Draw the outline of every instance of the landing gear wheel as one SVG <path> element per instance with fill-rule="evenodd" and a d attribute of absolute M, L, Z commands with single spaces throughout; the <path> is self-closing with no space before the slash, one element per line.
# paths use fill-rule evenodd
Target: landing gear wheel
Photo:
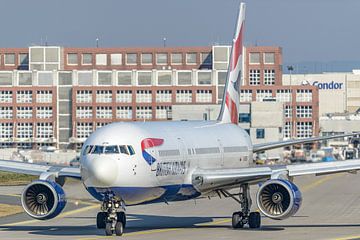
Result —
<path fill-rule="evenodd" d="M 122 221 L 118 221 L 117 223 L 116 221 L 115 228 L 115 232 L 116 236 L 122 236 L 124 231 L 123 221 L 122 223 Z"/>
<path fill-rule="evenodd" d="M 97 215 L 97 228 L 100 229 L 105 229 L 106 225 L 107 213 L 103 212 L 99 212 Z"/>
<path fill-rule="evenodd" d="M 251 212 L 249 216 L 249 228 L 260 228 L 261 224 L 261 216 L 259 212 Z"/>
<path fill-rule="evenodd" d="M 113 223 L 110 222 L 106 223 L 105 232 L 106 236 L 112 236 L 113 234 L 112 224 Z"/>
<path fill-rule="evenodd" d="M 117 219 L 118 223 L 120 220 L 123 224 L 123 228 L 127 227 L 126 226 L 126 216 L 125 212 L 117 212 Z"/>
<path fill-rule="evenodd" d="M 243 226 L 243 216 L 242 212 L 234 212 L 232 216 L 232 227 L 235 229 L 242 228 Z"/>

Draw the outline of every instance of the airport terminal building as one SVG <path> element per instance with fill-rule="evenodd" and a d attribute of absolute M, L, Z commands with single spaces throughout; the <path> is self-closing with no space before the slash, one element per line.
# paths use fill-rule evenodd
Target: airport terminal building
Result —
<path fill-rule="evenodd" d="M 98 128 L 114 121 L 159 121 L 177 119 L 179 108 L 182 112 L 180 120 L 191 119 L 191 109 L 218 105 L 222 100 L 230 50 L 229 46 L 158 48 L 70 48 L 55 46 L 34 46 L 27 48 L 0 48 L 0 140 L 3 147 L 14 146 L 29 148 L 37 148 L 41 146 L 55 146 L 63 149 L 80 147 L 89 134 Z M 254 109 L 263 109 L 263 106 L 251 107 L 253 102 L 262 102 L 266 104 L 275 104 L 281 116 L 281 123 L 277 123 L 275 138 L 309 137 L 318 135 L 320 130 L 319 121 L 319 88 L 312 84 L 295 84 L 295 77 L 291 84 L 287 82 L 287 76 L 282 77 L 282 50 L 278 47 L 246 47 L 243 61 L 244 81 L 241 90 L 241 100 L 247 110 L 240 116 L 240 120 L 244 121 L 252 137 L 260 141 L 269 137 L 266 125 L 252 126 L 251 119 Z M 213 119 L 217 112 L 202 111 L 200 118 Z"/>

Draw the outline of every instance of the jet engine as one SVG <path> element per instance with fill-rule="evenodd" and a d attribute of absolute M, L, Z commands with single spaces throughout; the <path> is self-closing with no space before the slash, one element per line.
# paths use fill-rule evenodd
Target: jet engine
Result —
<path fill-rule="evenodd" d="M 22 194 L 21 199 L 22 206 L 27 214 L 32 217 L 39 220 L 44 220 L 51 219 L 59 215 L 64 208 L 66 204 L 66 200 L 64 191 L 60 185 L 55 182 L 51 181 L 37 180 L 26 186 Z"/>
<path fill-rule="evenodd" d="M 274 180 L 270 180 L 266 182 L 259 188 L 256 199 L 257 199 L 257 204 L 261 212 L 268 217 L 273 219 L 280 220 L 285 219 L 292 216 L 297 212 L 301 205 L 302 199 L 301 193 L 297 186 L 293 183 L 289 181 L 280 179 L 276 179 Z"/>

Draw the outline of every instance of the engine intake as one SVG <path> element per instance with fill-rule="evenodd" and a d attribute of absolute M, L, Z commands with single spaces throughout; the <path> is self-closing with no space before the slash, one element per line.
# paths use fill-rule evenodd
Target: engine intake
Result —
<path fill-rule="evenodd" d="M 292 216 L 297 212 L 301 205 L 302 199 L 301 193 L 296 185 L 289 181 L 280 179 L 270 180 L 266 182 L 259 188 L 256 199 L 257 199 L 257 204 L 261 212 L 268 217 L 273 219 L 280 220 L 285 219 Z"/>
<path fill-rule="evenodd" d="M 60 185 L 55 182 L 51 181 L 37 180 L 26 186 L 22 194 L 21 201 L 23 207 L 26 213 L 30 216 L 36 219 L 40 220 L 44 220 L 51 219 L 59 215 L 64 208 L 66 204 L 66 200 L 64 191 Z"/>

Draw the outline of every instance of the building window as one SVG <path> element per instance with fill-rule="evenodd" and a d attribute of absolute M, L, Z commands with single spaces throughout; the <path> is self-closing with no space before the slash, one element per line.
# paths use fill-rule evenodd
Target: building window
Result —
<path fill-rule="evenodd" d="M 99 103 L 111 103 L 112 101 L 112 91 L 110 90 L 97 90 L 96 95 L 96 102 Z"/>
<path fill-rule="evenodd" d="M 279 89 L 278 91 L 277 89 L 276 96 L 276 100 L 279 102 L 291 102 L 291 90 L 287 89 Z"/>
<path fill-rule="evenodd" d="M 12 91 L 0 91 L 0 103 L 12 103 Z"/>
<path fill-rule="evenodd" d="M 19 65 L 22 66 L 28 66 L 29 64 L 29 55 L 26 53 L 20 53 L 19 56 Z"/>
<path fill-rule="evenodd" d="M 152 119 L 152 107 L 150 106 L 138 106 L 136 109 L 136 119 Z"/>
<path fill-rule="evenodd" d="M 288 105 L 286 105 L 284 109 L 284 114 L 285 118 L 291 118 L 292 116 L 292 106 Z"/>
<path fill-rule="evenodd" d="M 157 90 L 156 97 L 156 102 L 166 102 L 171 103 L 172 101 L 172 91 L 170 90 Z"/>
<path fill-rule="evenodd" d="M 186 64 L 192 65 L 196 64 L 196 60 L 197 54 L 195 53 L 187 53 L 186 56 Z"/>
<path fill-rule="evenodd" d="M 112 85 L 112 72 L 98 72 L 98 85 Z"/>
<path fill-rule="evenodd" d="M 118 106 L 116 110 L 116 118 L 119 119 L 132 119 L 132 107 L 130 106 Z"/>
<path fill-rule="evenodd" d="M 275 53 L 264 53 L 264 64 L 274 64 L 275 62 Z"/>
<path fill-rule="evenodd" d="M 251 121 L 251 114 L 249 113 L 240 113 L 239 116 L 239 123 L 250 123 Z"/>
<path fill-rule="evenodd" d="M 93 130 L 93 126 L 92 123 L 89 123 L 77 122 L 76 129 L 76 137 L 79 138 L 85 138 L 89 137 Z"/>
<path fill-rule="evenodd" d="M 136 102 L 139 103 L 151 103 L 152 101 L 152 91 L 150 90 L 137 90 L 136 95 Z"/>
<path fill-rule="evenodd" d="M 204 71 L 200 72 L 199 70 L 198 75 L 198 84 L 201 85 L 211 85 L 212 81 L 212 74 L 209 70 L 209 72 L 202 72 Z"/>
<path fill-rule="evenodd" d="M 54 136 L 53 132 L 53 128 L 52 123 L 45 122 L 43 123 L 37 123 L 36 133 L 36 137 L 45 139 L 52 138 Z"/>
<path fill-rule="evenodd" d="M 138 85 L 151 85 L 152 83 L 152 72 L 150 71 L 145 72 L 145 71 L 143 72 L 137 72 L 137 74 L 138 80 L 137 78 Z"/>
<path fill-rule="evenodd" d="M 98 129 L 109 124 L 108 122 L 97 122 L 96 125 L 96 129 Z"/>
<path fill-rule="evenodd" d="M 291 122 L 286 122 L 283 130 L 284 138 L 291 138 L 292 125 Z"/>
<path fill-rule="evenodd" d="M 252 64 L 260 64 L 260 53 L 250 53 L 249 56 L 250 60 L 249 58 L 249 63 Z"/>
<path fill-rule="evenodd" d="M 76 118 L 83 119 L 92 118 L 92 107 L 90 106 L 78 106 L 76 109 Z"/>
<path fill-rule="evenodd" d="M 126 64 L 129 65 L 136 65 L 137 63 L 137 54 L 135 53 L 127 53 L 126 56 Z"/>
<path fill-rule="evenodd" d="M 212 102 L 212 90 L 197 90 L 196 98 L 196 102 L 208 102 L 206 103 Z"/>
<path fill-rule="evenodd" d="M 181 65 L 183 60 L 182 57 L 182 53 L 172 53 L 171 56 L 171 64 L 176 65 Z"/>
<path fill-rule="evenodd" d="M 27 119 L 32 118 L 32 107 L 17 107 L 17 112 L 16 114 L 17 118 L 22 119 Z"/>
<path fill-rule="evenodd" d="M 82 54 L 82 65 L 92 65 L 92 54 L 90 53 L 86 53 Z"/>
<path fill-rule="evenodd" d="M 265 100 L 263 99 L 268 99 L 272 98 L 272 91 L 270 90 L 257 90 L 256 93 L 256 100 L 257 102 L 261 102 Z"/>
<path fill-rule="evenodd" d="M 245 90 L 240 90 L 240 102 L 251 102 L 252 100 L 252 90 L 248 90 L 244 89 Z"/>
<path fill-rule="evenodd" d="M 106 66 L 107 64 L 107 54 L 96 54 L 96 65 L 101 66 Z"/>
<path fill-rule="evenodd" d="M 111 61 L 111 65 L 122 65 L 122 54 L 116 53 L 110 55 Z"/>
<path fill-rule="evenodd" d="M 37 91 L 36 100 L 39 103 L 51 103 L 52 101 L 52 91 L 50 90 L 39 90 L 41 91 Z"/>
<path fill-rule="evenodd" d="M 218 78 L 217 77 L 218 85 L 224 85 L 226 84 L 227 72 L 221 71 L 220 70 L 217 74 Z"/>
<path fill-rule="evenodd" d="M 83 72 L 78 72 L 78 85 L 92 85 L 93 83 L 93 72 L 89 71 L 81 71 Z"/>
<path fill-rule="evenodd" d="M 101 119 L 111 119 L 112 117 L 112 107 L 108 106 L 98 106 L 96 109 L 96 118 Z"/>
<path fill-rule="evenodd" d="M 156 109 L 156 119 L 165 119 L 169 120 L 172 119 L 172 107 L 170 106 L 157 106 Z"/>
<path fill-rule="evenodd" d="M 190 71 L 185 71 L 187 72 L 183 71 L 183 72 L 178 71 L 177 74 L 177 81 L 178 85 L 191 85 L 192 83 L 192 72 Z"/>
<path fill-rule="evenodd" d="M 212 54 L 209 52 L 205 53 L 201 53 L 201 64 L 207 66 L 211 66 L 212 64 Z"/>
<path fill-rule="evenodd" d="M 13 124 L 11 123 L 0 123 L 0 139 L 5 139 L 12 138 L 13 136 Z"/>
<path fill-rule="evenodd" d="M 168 61 L 167 57 L 168 59 L 168 57 L 167 53 L 160 53 L 156 54 L 156 63 L 159 65 L 166 65 Z"/>
<path fill-rule="evenodd" d="M 151 53 L 142 53 L 141 56 L 141 64 L 146 65 L 152 65 L 153 58 L 153 54 Z"/>
<path fill-rule="evenodd" d="M 131 103 L 132 101 L 132 91 L 130 90 L 118 90 L 116 96 L 116 102 L 127 103 Z"/>
<path fill-rule="evenodd" d="M 296 132 L 297 138 L 308 138 L 312 137 L 313 133 L 313 127 L 312 122 L 297 122 L 296 125 Z"/>
<path fill-rule="evenodd" d="M 17 91 L 17 93 L 16 97 L 17 103 L 32 103 L 32 91 L 26 90 L 22 91 Z"/>
<path fill-rule="evenodd" d="M 76 53 L 68 53 L 67 56 L 67 64 L 70 65 L 78 65 L 78 54 Z"/>
<path fill-rule="evenodd" d="M 22 139 L 26 138 L 26 139 L 34 137 L 33 136 L 33 127 L 32 123 L 17 123 L 17 138 L 22 138 Z"/>
<path fill-rule="evenodd" d="M 15 54 L 11 53 L 8 53 L 4 54 L 4 65 L 15 65 Z"/>
<path fill-rule="evenodd" d="M 265 129 L 256 129 L 256 138 L 259 139 L 264 139 L 265 137 Z"/>
<path fill-rule="evenodd" d="M 258 69 L 250 69 L 249 76 L 249 84 L 252 85 L 260 85 L 260 70 Z"/>
<path fill-rule="evenodd" d="M 265 69 L 264 72 L 264 84 L 267 85 L 274 85 L 275 83 L 275 70 L 273 69 Z"/>
<path fill-rule="evenodd" d="M 192 90 L 177 90 L 176 93 L 176 102 L 181 103 L 191 103 L 192 101 Z"/>
<path fill-rule="evenodd" d="M 298 91 L 297 89 L 296 96 L 296 101 L 299 102 L 311 102 L 312 100 L 312 90 L 306 89 L 299 89 Z"/>
<path fill-rule="evenodd" d="M 172 83 L 172 72 L 170 71 L 157 71 L 157 84 L 160 85 L 171 85 Z"/>
<path fill-rule="evenodd" d="M 77 90 L 76 98 L 76 102 L 79 103 L 91 103 L 92 101 L 92 91 L 88 90 Z"/>
<path fill-rule="evenodd" d="M 53 111 L 52 107 L 45 106 L 47 107 L 37 107 L 36 110 L 36 118 L 42 119 L 46 119 L 54 117 L 53 116 Z"/>
<path fill-rule="evenodd" d="M 312 118 L 312 106 L 296 106 L 296 116 L 299 118 Z"/>
<path fill-rule="evenodd" d="M 13 117 L 13 108 L 11 107 L 0 107 L 0 119 L 12 119 Z"/>
<path fill-rule="evenodd" d="M 132 72 L 128 71 L 126 71 L 122 72 L 124 71 L 116 73 L 118 74 L 117 80 L 118 78 L 118 85 L 131 85 L 132 83 Z"/>

